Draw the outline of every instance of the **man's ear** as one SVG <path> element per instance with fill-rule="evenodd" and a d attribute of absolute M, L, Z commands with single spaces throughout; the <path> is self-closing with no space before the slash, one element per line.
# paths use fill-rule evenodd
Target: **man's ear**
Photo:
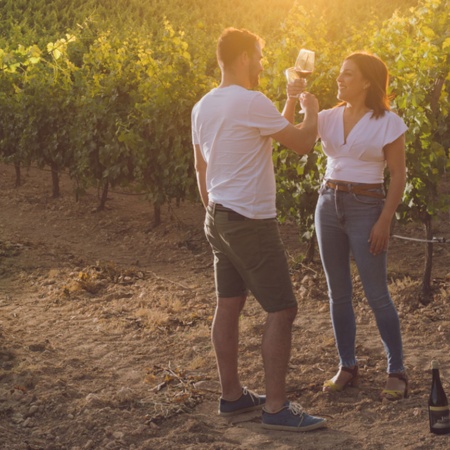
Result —
<path fill-rule="evenodd" d="M 247 51 L 243 51 L 241 55 L 240 56 L 242 62 L 244 63 L 248 63 L 249 59 L 250 61 L 250 56 L 248 52 Z"/>

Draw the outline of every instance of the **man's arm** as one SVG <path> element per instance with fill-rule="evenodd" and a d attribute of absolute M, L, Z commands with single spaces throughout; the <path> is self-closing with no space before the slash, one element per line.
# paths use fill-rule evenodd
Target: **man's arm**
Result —
<path fill-rule="evenodd" d="M 202 202 L 205 208 L 207 207 L 208 203 L 208 193 L 206 187 L 206 172 L 207 164 L 202 155 L 199 145 L 194 145 L 194 161 L 196 174 L 197 182 L 198 187 Z"/>
<path fill-rule="evenodd" d="M 316 141 L 318 132 L 317 128 L 319 107 L 317 99 L 314 95 L 304 92 L 301 96 L 301 103 L 305 113 L 303 122 L 297 125 L 292 124 L 295 105 L 292 99 L 288 99 L 283 114 L 291 123 L 287 125 L 284 129 L 272 135 L 271 137 L 282 144 L 286 147 L 301 155 L 308 153 L 313 147 Z"/>
<path fill-rule="evenodd" d="M 295 111 L 297 103 L 297 98 L 289 97 L 288 97 L 285 104 L 282 114 L 291 124 L 294 124 Z"/>

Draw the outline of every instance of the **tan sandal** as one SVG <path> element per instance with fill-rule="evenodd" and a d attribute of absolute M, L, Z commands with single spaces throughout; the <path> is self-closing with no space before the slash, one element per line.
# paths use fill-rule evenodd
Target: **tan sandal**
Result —
<path fill-rule="evenodd" d="M 409 384 L 407 376 L 405 373 L 390 373 L 387 378 L 397 378 L 405 383 L 404 389 L 383 389 L 380 395 L 381 399 L 386 399 L 391 401 L 395 401 L 403 399 L 408 397 L 409 393 Z"/>
<path fill-rule="evenodd" d="M 359 378 L 358 373 L 358 366 L 354 366 L 353 368 L 344 367 L 340 367 L 337 377 L 341 371 L 348 373 L 352 375 L 351 377 L 344 385 L 336 383 L 331 379 L 324 382 L 323 387 L 323 392 L 342 392 L 348 385 L 353 387 L 357 386 Z"/>

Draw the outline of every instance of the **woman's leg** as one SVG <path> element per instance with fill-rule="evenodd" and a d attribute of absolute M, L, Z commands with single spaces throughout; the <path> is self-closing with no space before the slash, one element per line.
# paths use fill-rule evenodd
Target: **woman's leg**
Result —
<path fill-rule="evenodd" d="M 352 302 L 352 287 L 349 256 L 350 249 L 342 214 L 342 206 L 340 196 L 330 189 L 322 189 L 316 209 L 315 220 L 316 230 L 320 253 L 328 285 L 330 302 L 330 310 L 333 328 L 340 360 L 340 365 L 346 367 L 352 367 L 356 365 L 355 345 L 356 325 Z"/>
<path fill-rule="evenodd" d="M 378 218 L 383 205 L 376 199 L 374 200 L 364 197 L 364 203 L 352 196 L 348 196 L 350 201 L 346 211 L 346 227 L 350 240 L 351 250 L 355 260 L 364 290 L 370 306 L 374 313 L 378 329 L 387 355 L 388 373 L 404 372 L 402 342 L 398 315 L 389 293 L 387 282 L 387 256 L 386 252 L 375 256 L 370 253 L 368 240 L 372 226 Z"/>
<path fill-rule="evenodd" d="M 367 299 L 374 313 L 377 325 L 387 356 L 387 369 L 388 373 L 404 372 L 402 342 L 399 319 L 397 311 L 388 291 L 386 271 L 386 253 L 375 256 L 369 253 L 367 245 L 367 251 L 363 250 L 363 245 L 359 244 L 354 253 L 356 262 Z"/>

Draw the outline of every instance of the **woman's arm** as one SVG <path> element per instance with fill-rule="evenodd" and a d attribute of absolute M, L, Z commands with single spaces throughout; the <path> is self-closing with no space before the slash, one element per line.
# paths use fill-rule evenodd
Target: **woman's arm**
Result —
<path fill-rule="evenodd" d="M 406 181 L 405 143 L 405 138 L 403 134 L 393 142 L 383 148 L 390 176 L 390 182 L 384 206 L 379 218 L 372 229 L 369 240 L 371 253 L 375 255 L 387 250 L 390 234 L 391 223 L 396 210 L 402 198 Z"/>
<path fill-rule="evenodd" d="M 287 99 L 283 110 L 282 114 L 290 123 L 294 124 L 295 115 L 295 111 L 299 97 L 305 89 L 306 85 L 306 80 L 302 78 L 298 78 L 292 83 L 287 83 L 286 88 Z"/>

